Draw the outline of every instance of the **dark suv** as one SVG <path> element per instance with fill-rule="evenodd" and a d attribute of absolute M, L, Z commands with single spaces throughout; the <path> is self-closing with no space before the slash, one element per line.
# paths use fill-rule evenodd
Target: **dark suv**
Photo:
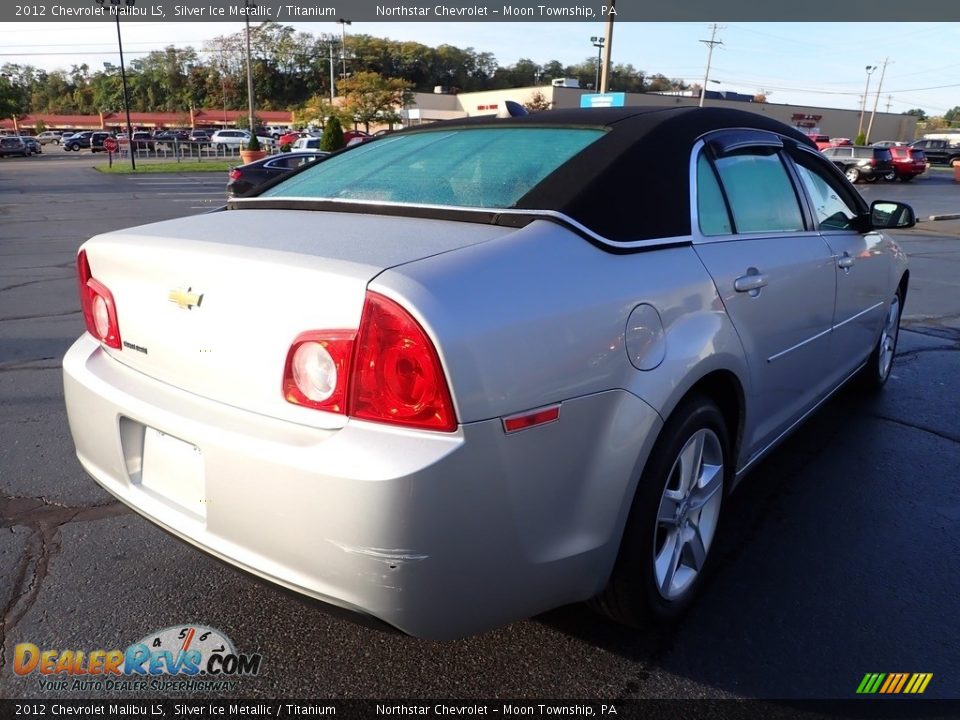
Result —
<path fill-rule="evenodd" d="M 947 140 L 939 139 L 926 139 L 911 143 L 910 147 L 916 149 L 923 150 L 927 161 L 933 164 L 938 164 L 953 165 L 955 161 L 960 160 L 960 145 L 954 144 Z"/>
<path fill-rule="evenodd" d="M 63 142 L 63 149 L 66 151 L 78 151 L 82 148 L 90 148 L 90 139 L 93 134 L 93 131 L 84 131 L 75 134 L 68 138 L 65 138 Z"/>
<path fill-rule="evenodd" d="M 90 139 L 90 148 L 93 153 L 102 152 L 106 152 L 104 145 L 104 141 L 108 138 L 113 137 L 112 133 L 104 131 L 99 131 L 97 132 L 93 132 Z"/>
<path fill-rule="evenodd" d="M 844 172 L 851 183 L 857 183 L 861 178 L 869 182 L 875 182 L 894 170 L 892 155 L 889 148 L 866 146 L 840 146 L 823 149 L 822 153 Z"/>

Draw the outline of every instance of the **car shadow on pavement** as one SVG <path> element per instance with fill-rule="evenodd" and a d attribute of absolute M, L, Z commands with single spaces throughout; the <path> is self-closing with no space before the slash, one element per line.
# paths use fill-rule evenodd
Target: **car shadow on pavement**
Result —
<path fill-rule="evenodd" d="M 752 471 L 726 500 L 724 528 L 714 547 L 713 566 L 696 604 L 673 626 L 654 624 L 642 629 L 625 628 L 603 619 L 581 603 L 538 615 L 536 622 L 640 665 L 623 697 L 703 696 L 710 697 L 823 698 L 854 697 L 857 685 L 866 671 L 943 672 L 957 667 L 941 637 L 945 628 L 956 626 L 960 580 L 944 582 L 940 568 L 950 565 L 957 550 L 958 538 L 943 542 L 951 520 L 945 508 L 960 507 L 960 489 L 942 487 L 946 468 L 960 461 L 960 444 L 924 427 L 910 425 L 896 418 L 920 399 L 910 397 L 925 369 L 903 357 L 886 392 L 870 397 L 851 387 L 842 390 Z M 899 628 L 893 635 L 880 630 L 895 618 Z M 943 684 L 936 692 L 948 698 L 950 690 Z M 937 393 L 933 382 L 921 394 Z"/>

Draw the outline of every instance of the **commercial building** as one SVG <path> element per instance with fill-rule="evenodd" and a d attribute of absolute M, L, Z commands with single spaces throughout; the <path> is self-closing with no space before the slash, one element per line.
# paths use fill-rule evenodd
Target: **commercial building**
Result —
<path fill-rule="evenodd" d="M 470 116 L 497 114 L 508 99 L 523 105 L 536 103 L 556 109 L 581 107 L 581 95 L 593 92 L 589 90 L 550 84 L 542 86 L 458 94 L 438 93 L 415 93 L 413 104 L 404 111 L 405 124 L 416 124 Z M 746 96 L 731 94 L 727 96 L 741 98 L 736 100 L 714 97 L 709 92 L 704 102 L 711 107 L 728 107 L 763 114 L 805 131 L 855 139 L 861 124 L 860 111 L 852 110 L 742 101 Z M 917 117 L 908 115 L 878 112 L 874 115 L 870 141 L 891 140 L 910 141 L 915 139 Z M 681 106 L 697 106 L 700 98 L 692 95 L 642 94 L 628 93 L 624 98 L 626 106 L 676 105 Z M 868 108 L 862 123 L 863 133 L 867 130 L 871 114 Z"/>

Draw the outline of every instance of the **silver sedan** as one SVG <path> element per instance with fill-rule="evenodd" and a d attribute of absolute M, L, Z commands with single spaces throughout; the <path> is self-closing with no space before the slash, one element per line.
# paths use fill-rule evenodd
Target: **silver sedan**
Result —
<path fill-rule="evenodd" d="M 849 379 L 878 389 L 890 374 L 909 277 L 905 255 L 882 230 L 914 225 L 913 210 L 896 202 L 866 204 L 849 182 L 799 132 L 759 115 L 734 110 L 675 108 L 552 111 L 518 118 L 458 120 L 389 135 L 332 156 L 218 212 L 108 233 L 87 241 L 78 252 L 79 287 L 87 330 L 63 359 L 66 403 L 79 461 L 96 481 L 146 518 L 211 555 L 286 588 L 423 637 L 453 639 L 568 603 L 587 600 L 614 619 L 629 624 L 677 617 L 691 604 L 711 564 L 727 494 L 754 464 Z"/>

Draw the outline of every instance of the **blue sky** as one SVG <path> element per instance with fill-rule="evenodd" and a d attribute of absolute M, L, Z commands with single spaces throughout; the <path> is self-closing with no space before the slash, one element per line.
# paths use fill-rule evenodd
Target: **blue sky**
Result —
<path fill-rule="evenodd" d="M 867 78 L 866 65 L 880 66 L 889 57 L 877 110 L 899 112 L 918 107 L 935 116 L 960 104 L 960 23 L 875 23 L 871 24 L 811 23 L 721 23 L 717 38 L 723 42 L 713 54 L 711 89 L 724 89 L 753 94 L 764 88 L 770 102 L 859 109 Z M 603 34 L 603 23 L 385 23 L 354 23 L 347 31 L 417 41 L 433 46 L 445 43 L 493 53 L 501 64 L 510 64 L 524 56 L 542 64 L 554 58 L 567 65 L 596 55 L 589 37 Z M 109 23 L 6 23 L 0 30 L 0 62 L 30 64 L 50 70 L 85 63 L 98 70 L 104 61 L 117 63 L 115 25 Z M 706 46 L 698 41 L 711 37 L 707 23 L 622 23 L 614 26 L 613 61 L 692 82 L 702 82 L 707 56 Z M 243 23 L 137 23 L 122 23 L 125 56 L 129 58 L 172 43 L 202 49 L 205 39 L 243 29 Z M 339 26 L 331 22 L 293 23 L 299 29 L 315 34 L 339 32 Z M 881 72 L 878 68 L 871 76 L 868 109 L 873 105 Z"/>

